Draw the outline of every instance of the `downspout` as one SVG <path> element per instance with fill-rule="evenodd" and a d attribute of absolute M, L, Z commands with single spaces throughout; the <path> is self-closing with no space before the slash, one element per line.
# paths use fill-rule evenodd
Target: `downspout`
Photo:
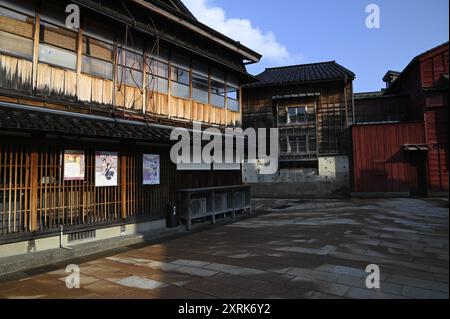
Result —
<path fill-rule="evenodd" d="M 72 251 L 72 248 L 70 247 L 66 247 L 64 244 L 64 236 L 63 232 L 64 230 L 64 226 L 62 225 L 60 225 L 60 248 L 63 249 L 67 250 Z"/>

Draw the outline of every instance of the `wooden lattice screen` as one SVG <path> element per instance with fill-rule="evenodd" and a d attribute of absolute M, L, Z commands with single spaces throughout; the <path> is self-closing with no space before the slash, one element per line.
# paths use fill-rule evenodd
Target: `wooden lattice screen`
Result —
<path fill-rule="evenodd" d="M 53 230 L 60 226 L 95 225 L 121 222 L 122 218 L 133 219 L 140 217 L 153 218 L 164 218 L 167 206 L 174 203 L 176 174 L 175 166 L 171 164 L 168 153 L 161 153 L 161 185 L 142 185 L 142 152 L 136 151 L 124 153 L 119 152 L 120 159 L 125 161 L 125 169 L 123 173 L 120 160 L 118 167 L 118 185 L 114 187 L 95 187 L 95 149 L 85 149 L 85 179 L 78 181 L 64 181 L 63 152 L 62 147 L 47 145 L 34 148 L 28 144 L 0 144 L 0 235 L 32 231 Z M 122 184 L 122 180 L 126 180 L 125 190 Z M 121 198 L 124 193 L 126 198 Z M 125 173 L 126 179 L 122 178 Z M 127 212 L 124 217 L 123 211 Z"/>

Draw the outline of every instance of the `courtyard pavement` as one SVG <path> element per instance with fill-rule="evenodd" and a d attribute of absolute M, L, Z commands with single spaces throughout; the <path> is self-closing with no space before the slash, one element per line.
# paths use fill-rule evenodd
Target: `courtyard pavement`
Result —
<path fill-rule="evenodd" d="M 289 299 L 306 298 L 360 298 L 364 299 L 383 298 L 427 298 L 448 299 L 449 285 L 449 274 L 448 201 L 436 199 L 390 199 L 368 200 L 353 199 L 341 201 L 259 200 L 255 201 L 256 212 L 261 213 L 252 218 L 239 220 L 234 223 L 213 227 L 159 244 L 136 247 L 131 247 L 113 255 L 92 260 L 80 260 L 81 289 L 67 289 L 65 283 L 66 276 L 65 267 L 60 264 L 56 270 L 0 284 L 0 298 L 131 298 L 136 299 L 159 298 L 184 299 L 207 298 L 245 299 L 250 298 L 285 298 Z M 366 288 L 366 267 L 370 264 L 377 264 L 381 272 L 380 289 L 370 290 Z"/>

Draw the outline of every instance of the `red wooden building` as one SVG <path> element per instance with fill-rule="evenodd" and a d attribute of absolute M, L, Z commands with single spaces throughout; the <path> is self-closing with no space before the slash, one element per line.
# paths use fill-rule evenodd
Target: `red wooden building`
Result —
<path fill-rule="evenodd" d="M 447 42 L 414 58 L 401 74 L 391 71 L 384 77 L 387 88 L 377 94 L 355 94 L 355 124 L 352 129 L 353 155 L 353 193 L 402 193 L 423 196 L 446 192 L 449 188 L 448 133 L 448 72 L 449 46 Z M 396 107 L 396 100 L 402 103 L 401 107 Z"/>

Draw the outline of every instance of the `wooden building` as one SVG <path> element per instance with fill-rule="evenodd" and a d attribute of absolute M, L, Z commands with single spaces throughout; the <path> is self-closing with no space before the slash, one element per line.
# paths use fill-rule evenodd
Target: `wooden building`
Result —
<path fill-rule="evenodd" d="M 241 86 L 254 80 L 246 71 L 245 64 L 259 62 L 260 55 L 199 22 L 179 0 L 142 0 L 112 1 L 0 0 L 0 257 L 26 252 L 26 245 L 10 246 L 25 241 L 36 240 L 36 250 L 58 246 L 59 227 L 63 225 L 65 234 L 96 229 L 98 239 L 119 236 L 125 230 L 139 229 L 146 230 L 164 225 L 168 206 L 176 205 L 176 193 L 178 189 L 241 185 L 241 171 L 214 171 L 210 168 L 202 171 L 180 170 L 170 159 L 170 133 L 174 127 L 192 128 L 193 121 L 200 122 L 206 127 L 240 127 L 242 123 Z M 80 28 L 69 28 L 66 22 L 68 4 L 77 4 L 80 11 Z M 151 165 L 150 177 L 145 175 L 143 165 Z"/>
<path fill-rule="evenodd" d="M 279 128 L 280 140 L 280 170 L 277 176 L 263 176 L 256 173 L 257 167 L 246 166 L 243 177 L 251 184 L 258 195 L 268 194 L 282 196 L 335 195 L 349 193 L 349 160 L 350 148 L 348 127 L 353 124 L 353 85 L 355 74 L 334 61 L 326 62 L 291 66 L 266 69 L 263 73 L 256 76 L 258 82 L 246 85 L 243 92 L 244 127 Z"/>
<path fill-rule="evenodd" d="M 390 193 L 423 196 L 437 194 L 448 193 L 449 177 L 448 138 L 448 76 L 449 46 L 447 42 L 414 58 L 402 73 L 389 71 L 384 78 L 386 82 L 386 89 L 377 93 L 364 93 L 355 95 L 355 104 L 356 124 L 352 130 L 353 144 L 353 191 L 357 193 Z"/>

